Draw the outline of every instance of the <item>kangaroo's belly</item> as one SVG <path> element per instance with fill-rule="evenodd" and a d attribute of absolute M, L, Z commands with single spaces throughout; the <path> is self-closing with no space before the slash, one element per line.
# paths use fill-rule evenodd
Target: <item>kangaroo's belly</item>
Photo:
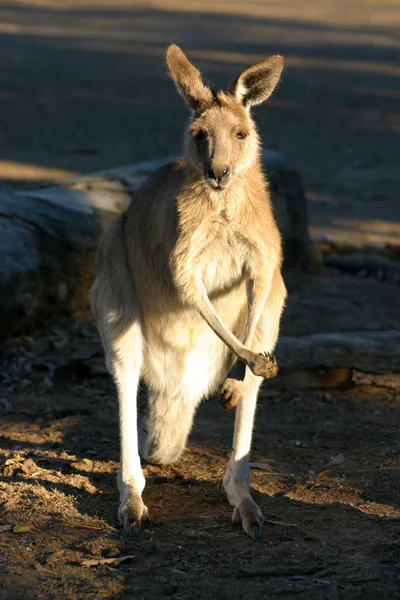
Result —
<path fill-rule="evenodd" d="M 198 399 L 212 392 L 224 378 L 229 364 L 229 350 L 197 312 L 191 309 L 181 309 L 177 311 L 144 317 L 144 328 L 145 340 L 143 362 L 143 377 L 151 388 L 169 394 L 180 393 L 184 387 L 187 397 Z M 238 337 L 242 336 L 247 313 L 246 286 L 242 283 L 229 291 L 221 293 L 211 301 L 214 308 L 226 327 Z"/>

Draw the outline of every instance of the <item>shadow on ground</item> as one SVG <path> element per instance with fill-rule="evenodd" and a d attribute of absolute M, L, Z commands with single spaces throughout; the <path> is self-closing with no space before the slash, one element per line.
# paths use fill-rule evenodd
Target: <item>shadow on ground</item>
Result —
<path fill-rule="evenodd" d="M 188 599 L 196 588 L 196 598 L 245 596 L 250 584 L 254 598 L 263 597 L 265 590 L 288 597 L 333 598 L 339 592 L 343 598 L 365 597 L 366 590 L 376 598 L 387 598 L 396 594 L 400 546 L 398 542 L 399 490 L 399 407 L 396 393 L 376 388 L 277 394 L 260 399 L 252 452 L 253 460 L 271 460 L 271 471 L 252 469 L 254 496 L 267 517 L 261 542 L 255 545 L 239 528 L 230 525 L 231 509 L 224 498 L 221 482 L 229 455 L 234 413 L 224 413 L 214 400 L 203 404 L 199 412 L 189 448 L 178 464 L 168 467 L 145 466 L 148 483 L 143 496 L 153 519 L 137 540 L 124 537 L 118 527 L 116 516 L 118 497 L 115 475 L 118 467 L 118 436 L 116 406 L 111 382 L 104 376 L 76 382 L 56 381 L 51 394 L 37 395 L 15 394 L 3 415 L 0 445 L 3 464 L 1 477 L 2 523 L 30 523 L 35 528 L 24 535 L 2 532 L 0 542 L 7 545 L 7 559 L 4 597 L 27 597 L 28 589 L 38 589 L 38 598 L 53 598 L 55 585 L 60 597 L 129 598 L 132 594 L 151 599 L 169 594 Z M 82 560 L 116 556 L 134 556 L 119 566 L 102 565 L 88 569 L 80 565 Z M 241 569 L 264 569 L 266 576 L 246 578 Z M 336 466 L 327 463 L 342 455 Z M 284 575 L 271 576 L 271 569 Z"/>

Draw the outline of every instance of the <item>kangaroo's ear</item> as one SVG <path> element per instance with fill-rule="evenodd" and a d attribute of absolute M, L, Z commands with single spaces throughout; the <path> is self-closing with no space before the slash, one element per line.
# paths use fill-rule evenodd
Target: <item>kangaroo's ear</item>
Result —
<path fill-rule="evenodd" d="M 203 83 L 200 72 L 187 58 L 180 48 L 177 45 L 173 44 L 168 47 L 166 54 L 166 59 L 167 67 L 179 93 L 183 96 L 191 108 L 197 110 L 203 105 L 211 103 L 213 96 L 211 89 Z"/>
<path fill-rule="evenodd" d="M 248 68 L 240 74 L 231 86 L 230 91 L 235 97 L 239 101 L 246 107 L 259 104 L 265 101 L 271 95 L 279 80 L 283 67 L 284 62 L 282 57 L 278 55 L 274 55 Z"/>

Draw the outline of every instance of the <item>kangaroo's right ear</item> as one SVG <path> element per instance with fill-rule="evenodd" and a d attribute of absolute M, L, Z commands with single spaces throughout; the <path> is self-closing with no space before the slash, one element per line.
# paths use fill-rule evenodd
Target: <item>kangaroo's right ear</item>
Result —
<path fill-rule="evenodd" d="M 176 85 L 178 91 L 185 99 L 191 108 L 197 110 L 203 105 L 211 103 L 213 98 L 211 89 L 203 83 L 200 72 L 187 58 L 180 48 L 176 44 L 171 44 L 168 48 L 166 54 L 166 61 L 169 72 Z"/>
<path fill-rule="evenodd" d="M 248 68 L 239 75 L 231 87 L 230 91 L 243 106 L 247 108 L 264 102 L 271 94 L 275 88 L 279 80 L 283 67 L 284 61 L 282 57 L 278 55 L 274 55 Z"/>

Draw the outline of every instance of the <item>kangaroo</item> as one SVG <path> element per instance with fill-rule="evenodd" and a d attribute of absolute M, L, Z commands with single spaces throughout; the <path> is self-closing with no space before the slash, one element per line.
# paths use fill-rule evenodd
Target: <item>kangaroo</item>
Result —
<path fill-rule="evenodd" d="M 275 89 L 283 67 L 283 57 L 272 56 L 244 70 L 226 92 L 212 90 L 203 82 L 200 72 L 174 43 L 166 51 L 167 68 L 179 92 L 189 105 L 191 116 L 185 133 L 182 157 L 156 171 L 134 195 L 128 209 L 111 223 L 101 237 L 96 256 L 95 279 L 90 294 L 92 308 L 104 348 L 107 367 L 115 382 L 119 400 L 121 459 L 118 481 L 120 495 L 119 520 L 126 533 L 135 535 L 149 515 L 142 498 L 145 481 L 139 456 L 151 463 L 168 464 L 177 461 L 184 450 L 196 410 L 202 399 L 218 392 L 225 408 L 236 407 L 233 448 L 223 483 L 229 503 L 234 507 L 233 518 L 255 541 L 261 535 L 263 514 L 250 495 L 249 456 L 257 397 L 262 378 L 276 376 L 277 366 L 273 354 L 286 294 L 281 272 L 282 252 L 280 235 L 273 215 L 267 182 L 261 169 L 260 142 L 249 108 L 265 101 Z M 137 425 L 137 391 L 139 380 L 144 381 L 149 391 L 148 417 Z"/>

